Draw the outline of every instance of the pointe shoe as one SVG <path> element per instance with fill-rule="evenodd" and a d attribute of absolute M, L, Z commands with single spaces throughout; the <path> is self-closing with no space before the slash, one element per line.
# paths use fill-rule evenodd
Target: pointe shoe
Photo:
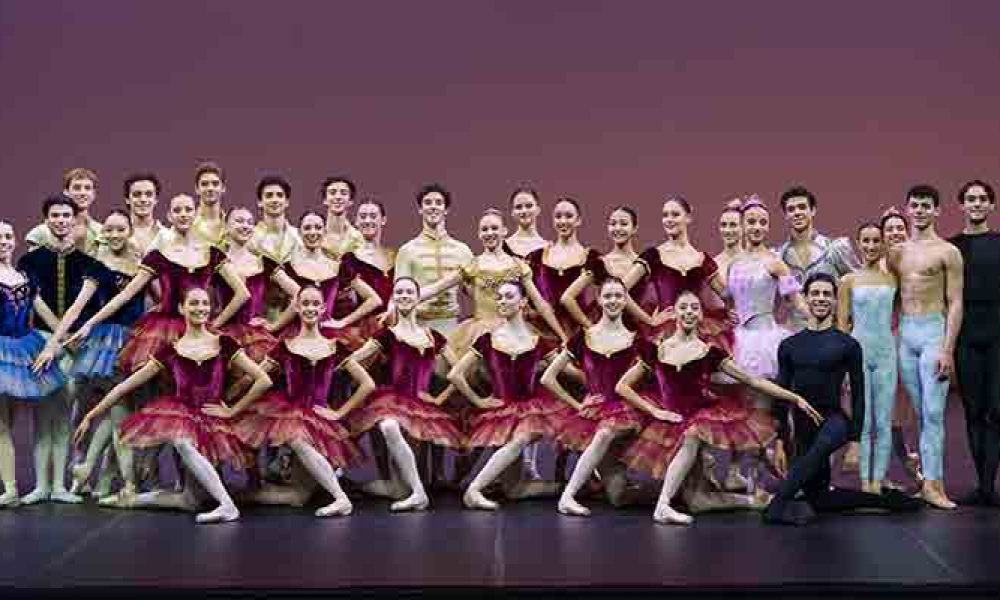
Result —
<path fill-rule="evenodd" d="M 16 486 L 11 486 L 4 494 L 0 495 L 0 508 L 14 508 L 20 504 L 20 497 L 17 495 Z"/>
<path fill-rule="evenodd" d="M 51 491 L 46 488 L 36 488 L 20 499 L 21 504 L 30 505 L 48 501 Z"/>
<path fill-rule="evenodd" d="M 925 502 L 935 508 L 946 510 L 951 510 L 955 509 L 957 505 L 949 499 L 947 497 L 944 491 L 943 482 L 931 480 L 925 480 L 923 488 L 920 495 Z"/>
<path fill-rule="evenodd" d="M 83 502 L 83 498 L 76 494 L 67 491 L 63 489 L 64 490 L 53 490 L 50 495 L 49 498 L 52 502 L 70 504 L 78 504 Z"/>
<path fill-rule="evenodd" d="M 426 494 L 419 494 L 415 493 L 407 498 L 390 504 L 390 511 L 395 512 L 413 512 L 426 510 L 429 505 L 429 500 Z"/>
<path fill-rule="evenodd" d="M 488 500 L 481 492 L 468 489 L 463 496 L 463 504 L 470 509 L 494 511 L 498 509 L 499 505 L 498 503 Z"/>
<path fill-rule="evenodd" d="M 347 516 L 351 514 L 353 510 L 353 506 L 349 499 L 346 496 L 328 505 L 320 508 L 315 511 L 315 516 L 320 517 Z"/>
<path fill-rule="evenodd" d="M 580 503 L 573 498 L 568 496 L 560 498 L 560 499 L 557 505 L 558 512 L 564 515 L 571 516 L 589 517 L 591 513 L 590 509 Z"/>
<path fill-rule="evenodd" d="M 134 488 L 130 490 L 124 487 L 115 493 L 103 496 L 98 499 L 98 505 L 104 507 L 123 508 L 133 508 L 136 494 Z"/>
<path fill-rule="evenodd" d="M 235 505 L 225 506 L 221 505 L 213 511 L 196 515 L 196 522 L 200 524 L 208 524 L 229 522 L 237 520 L 240 515 L 239 511 Z"/>
<path fill-rule="evenodd" d="M 694 519 L 692 516 L 682 513 L 674 509 L 668 505 L 663 506 L 658 506 L 655 510 L 653 516 L 654 521 L 661 524 L 668 524 L 689 525 L 693 523 Z"/>

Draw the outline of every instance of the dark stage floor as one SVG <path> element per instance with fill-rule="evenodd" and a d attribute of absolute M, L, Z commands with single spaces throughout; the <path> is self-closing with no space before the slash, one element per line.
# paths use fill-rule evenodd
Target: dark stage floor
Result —
<path fill-rule="evenodd" d="M 816 586 L 865 590 L 889 590 L 898 584 L 932 594 L 939 587 L 1000 586 L 1000 510 L 962 509 L 952 514 L 928 510 L 911 515 L 827 517 L 807 528 L 766 527 L 755 512 L 699 516 L 694 527 L 654 526 L 650 507 L 615 511 L 596 502 L 590 520 L 557 515 L 553 500 L 507 504 L 496 514 L 461 510 L 457 497 L 445 495 L 425 514 L 390 515 L 387 503 L 361 498 L 352 517 L 321 521 L 304 509 L 249 509 L 238 523 L 197 527 L 189 514 L 106 510 L 92 506 L 40 506 L 0 512 L 0 585 L 39 587 L 86 586 L 154 586 L 276 588 L 479 586 L 495 587 L 611 587 L 760 588 L 807 589 Z M 960 415 L 954 405 L 949 413 L 951 492 L 956 496 L 971 484 Z"/>

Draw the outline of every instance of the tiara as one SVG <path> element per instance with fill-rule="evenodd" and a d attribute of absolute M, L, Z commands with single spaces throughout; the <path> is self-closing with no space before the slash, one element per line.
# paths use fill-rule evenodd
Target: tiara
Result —
<path fill-rule="evenodd" d="M 742 203 L 740 208 L 741 212 L 745 212 L 751 208 L 757 207 L 762 209 L 766 212 L 768 212 L 768 208 L 761 198 L 756 193 L 743 198 Z"/>

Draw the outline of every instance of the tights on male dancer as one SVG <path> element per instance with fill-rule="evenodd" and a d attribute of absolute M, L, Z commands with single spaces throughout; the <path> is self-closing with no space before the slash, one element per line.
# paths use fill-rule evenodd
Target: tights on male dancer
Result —
<path fill-rule="evenodd" d="M 964 407 L 968 441 L 978 480 L 977 487 L 958 501 L 964 505 L 1000 506 L 1000 496 L 996 494 L 995 483 L 1000 457 L 1000 351 L 1000 287 L 996 280 L 1000 265 L 1000 233 L 990 230 L 987 219 L 996 207 L 995 192 L 989 184 L 976 180 L 963 185 L 957 196 L 964 213 L 964 231 L 948 240 L 961 252 L 964 264 L 963 315 L 955 353 L 956 374 Z"/>
<path fill-rule="evenodd" d="M 943 481 L 944 423 L 949 380 L 954 369 L 953 358 L 957 336 L 962 323 L 963 267 L 962 255 L 955 246 L 939 237 L 935 229 L 935 223 L 940 211 L 938 191 L 931 186 L 919 185 L 911 188 L 907 194 L 906 208 L 913 231 L 909 241 L 890 249 L 887 259 L 887 267 L 898 276 L 900 293 L 899 343 L 899 368 L 902 381 L 919 417 L 920 427 L 920 452 L 924 478 L 921 495 L 928 504 L 941 509 L 952 509 L 956 506 L 946 495 Z"/>
<path fill-rule="evenodd" d="M 809 312 L 809 323 L 807 328 L 783 340 L 778 349 L 778 385 L 804 397 L 825 419 L 818 426 L 799 412 L 793 413 L 795 431 L 793 460 L 786 479 L 781 482 L 764 515 L 765 522 L 776 524 L 805 525 L 813 519 L 815 511 L 836 512 L 858 509 L 903 510 L 916 508 L 921 504 L 893 489 L 877 494 L 831 487 L 830 457 L 848 442 L 859 440 L 864 417 L 864 376 L 861 346 L 858 341 L 833 326 L 834 305 L 837 294 L 837 283 L 831 274 L 815 273 L 806 280 L 804 291 Z M 849 415 L 841 406 L 840 393 L 845 377 L 850 379 L 851 398 Z M 796 495 L 802 492 L 806 502 L 796 501 Z"/>

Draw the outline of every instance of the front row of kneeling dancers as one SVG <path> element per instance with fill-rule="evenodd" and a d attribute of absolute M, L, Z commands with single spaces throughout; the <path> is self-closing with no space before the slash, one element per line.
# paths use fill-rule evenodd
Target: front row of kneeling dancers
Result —
<path fill-rule="evenodd" d="M 444 337 L 417 322 L 420 289 L 415 280 L 403 276 L 394 283 L 391 300 L 396 319 L 352 353 L 321 330 L 327 300 L 317 287 L 302 286 L 293 304 L 301 325 L 257 362 L 230 336 L 214 333 L 210 293 L 193 286 L 180 297 L 185 330 L 174 343 L 164 345 L 131 375 L 113 388 L 84 416 L 73 437 L 77 443 L 119 403 L 163 374 L 173 392 L 138 404 L 135 411 L 119 419 L 116 447 L 123 487 L 107 504 L 129 507 L 196 507 L 194 480 L 219 506 L 196 517 L 200 523 L 237 520 L 239 511 L 218 470 L 222 463 L 254 473 L 258 450 L 287 446 L 310 477 L 334 499 L 315 512 L 317 516 L 348 515 L 353 507 L 337 476 L 363 456 L 357 438 L 368 431 L 381 435 L 391 461 L 391 481 L 377 481 L 365 486 L 400 498 L 390 506 L 393 511 L 424 510 L 430 504 L 411 443 L 425 442 L 465 453 L 497 448 L 463 491 L 464 505 L 493 511 L 498 505 L 486 497 L 495 482 L 511 499 L 552 491 L 550 486 L 519 479 L 520 455 L 529 444 L 541 439 L 582 452 L 557 504 L 560 512 L 574 516 L 590 513 L 575 497 L 597 472 L 613 504 L 627 496 L 626 469 L 664 480 L 654 514 L 656 522 L 691 523 L 691 517 L 673 507 L 682 486 L 689 509 L 752 507 L 763 509 L 766 522 L 807 523 L 814 509 L 910 509 L 921 503 L 894 492 L 875 494 L 834 489 L 830 484 L 829 456 L 861 432 L 864 387 L 859 343 L 833 327 L 836 281 L 818 274 L 803 285 L 811 326 L 780 343 L 777 383 L 745 373 L 722 349 L 698 336 L 704 312 L 696 293 L 680 293 L 673 307 L 674 329 L 654 342 L 642 339 L 622 322 L 629 294 L 621 280 L 609 276 L 599 288 L 600 319 L 560 348 L 547 343 L 524 319 L 529 296 L 519 281 L 503 281 L 495 290 L 499 324 L 479 336 L 461 357 L 448 356 Z M 774 493 L 739 494 L 704 483 L 712 474 L 695 466 L 706 448 L 763 459 L 776 434 L 771 416 L 747 405 L 741 386 L 793 406 L 797 457 Z M 138 492 L 129 448 L 152 448 L 172 445 L 188 473 L 183 491 Z M 429 393 L 436 366 L 446 357 L 448 386 L 436 396 Z M 842 411 L 839 390 L 847 377 L 853 394 L 851 416 Z M 470 410 L 444 410 L 456 391 L 470 401 Z M 338 394 L 335 389 L 344 376 L 352 380 L 351 390 Z"/>

